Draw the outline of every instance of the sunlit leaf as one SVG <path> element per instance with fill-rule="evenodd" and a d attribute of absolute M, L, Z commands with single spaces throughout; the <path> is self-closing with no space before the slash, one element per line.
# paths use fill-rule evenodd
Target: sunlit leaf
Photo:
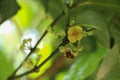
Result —
<path fill-rule="evenodd" d="M 55 80 L 64 80 L 64 76 L 66 75 L 66 72 L 61 72 L 56 76 Z"/>
<path fill-rule="evenodd" d="M 42 41 L 40 45 L 38 47 L 40 48 L 38 52 L 36 53 L 41 56 L 37 65 L 41 64 L 49 55 L 50 57 L 50 55 L 52 51 L 52 46 L 50 44 L 52 35 L 51 37 L 51 34 L 48 34 L 49 38 L 48 40 L 47 36 L 44 40 L 45 41 Z M 41 75 L 51 66 L 52 60 L 50 60 L 42 66 L 39 70 L 38 72 L 31 73 L 29 76 L 30 79 L 34 79 L 40 76 Z"/>
<path fill-rule="evenodd" d="M 25 30 L 27 27 L 27 30 L 29 26 L 30 27 L 32 22 L 34 18 L 35 16 L 36 18 L 36 16 L 39 12 L 39 6 L 37 2 L 32 0 L 18 0 L 18 2 L 21 8 L 15 16 L 14 18 L 17 25 L 17 26 L 22 27 L 19 29 Z M 38 21 L 39 20 L 35 21 L 37 25 L 38 24 L 37 21 L 38 23 Z M 32 25 L 32 26 L 36 26 L 36 25 Z M 42 10 L 41 11 L 42 13 Z"/>
<path fill-rule="evenodd" d="M 11 63 L 10 65 L 10 63 L 7 59 L 2 51 L 0 49 L 0 80 L 7 80 L 8 76 L 13 72 L 13 67 Z"/>

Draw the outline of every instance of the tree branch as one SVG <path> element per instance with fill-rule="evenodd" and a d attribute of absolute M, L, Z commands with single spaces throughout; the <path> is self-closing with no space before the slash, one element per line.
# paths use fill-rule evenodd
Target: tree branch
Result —
<path fill-rule="evenodd" d="M 8 79 L 9 80 L 13 80 L 16 76 L 15 77 L 16 72 L 20 69 L 23 64 L 29 57 L 35 50 L 38 45 L 40 42 L 45 36 L 48 32 L 47 29 L 40 38 L 35 45 L 31 50 L 29 54 L 27 56 L 19 66 L 12 74 Z M 64 14 L 64 12 L 62 12 L 50 25 L 52 28 L 56 23 Z M 34 69 L 36 69 L 35 67 Z M 30 70 L 30 72 L 31 72 L 31 71 Z M 28 73 L 29 73 L 29 72 L 28 71 Z"/>
<path fill-rule="evenodd" d="M 33 72 L 35 72 L 41 67 L 50 59 L 59 51 L 59 47 L 62 46 L 64 46 L 69 42 L 66 36 L 63 40 L 64 41 L 60 44 L 58 46 L 51 54 L 48 58 L 47 56 L 47 60 L 46 58 L 40 65 L 36 66 L 32 69 L 26 72 L 19 75 L 14 76 L 10 79 L 8 80 L 11 80 L 21 77 L 25 75 L 27 75 Z"/>
<path fill-rule="evenodd" d="M 53 53 L 45 60 L 40 65 L 36 66 L 33 69 L 29 71 L 19 75 L 15 75 L 16 73 L 21 67 L 25 61 L 29 58 L 29 56 L 34 52 L 40 42 L 45 36 L 49 32 L 47 30 L 43 33 L 43 35 L 40 37 L 40 39 L 37 41 L 36 45 L 31 49 L 30 53 L 27 55 L 27 57 L 23 60 L 23 62 L 19 65 L 19 67 L 14 71 L 13 74 L 8 78 L 8 80 L 14 80 L 15 78 L 18 78 L 22 76 L 27 75 L 27 74 L 34 72 L 39 69 L 40 67 L 43 66 L 44 63 L 46 63 L 58 51 L 59 46 L 64 45 L 66 44 L 66 42 L 69 42 L 66 37 L 64 38 L 63 43 L 60 44 L 55 51 L 53 51 Z M 53 27 L 56 23 L 62 16 L 66 14 L 64 14 L 64 11 L 50 24 L 51 27 Z M 81 4 L 77 3 L 71 6 L 71 7 L 68 7 L 71 10 L 73 8 L 77 7 L 77 6 L 84 6 L 84 5 L 88 5 L 89 3 L 81 3 Z M 84 4 L 82 5 L 82 4 Z M 67 40 L 67 41 L 66 40 Z M 65 42 L 66 41 L 66 42 Z"/>
<path fill-rule="evenodd" d="M 55 56 L 55 53 L 56 55 L 58 51 L 60 46 L 64 46 L 65 45 L 69 42 L 67 38 L 67 35 L 65 36 L 63 40 L 57 47 L 50 55 L 51 56 L 49 56 L 42 62 L 40 63 L 42 64 L 35 65 L 34 68 L 33 68 L 30 70 L 20 74 L 16 75 L 16 74 L 20 68 L 21 68 L 24 63 L 36 49 L 40 42 L 41 42 L 48 32 L 46 29 L 45 31 L 41 37 L 39 38 L 34 47 L 30 49 L 30 52 L 26 57 L 17 68 L 8 79 L 9 80 L 13 80 L 21 77 L 29 74 L 35 72 L 39 69 L 48 61 L 54 56 Z M 71 5 L 71 3 L 69 7 L 68 5 L 69 10 L 73 9 L 73 8 L 81 6 L 92 5 L 90 4 L 97 5 L 101 5 L 98 3 L 93 3 L 88 0 L 84 2 L 84 0 L 82 3 L 78 3 Z M 65 15 L 63 11 L 49 26 L 52 27 L 59 21 L 57 20 L 61 20 L 59 19 L 64 15 Z M 69 20 L 70 20 L 70 16 L 72 15 L 69 14 L 68 16 L 68 20 Z M 69 21 L 68 21 L 67 26 L 68 29 L 69 27 Z M 72 11 L 68 12 L 65 13 L 69 13 Z M 67 32 L 67 28 L 65 31 Z M 77 0 L 80 1 L 82 0 Z M 72 1 L 74 0 L 70 0 Z"/>
<path fill-rule="evenodd" d="M 41 67 L 50 59 L 56 54 L 54 53 L 57 53 L 59 49 L 59 47 L 63 45 L 62 42 L 51 54 L 48 58 L 43 61 L 40 65 L 36 66 L 32 69 L 31 70 L 19 75 L 14 76 L 13 79 L 21 77 L 25 75 L 27 75 L 31 73 L 36 71 Z"/>

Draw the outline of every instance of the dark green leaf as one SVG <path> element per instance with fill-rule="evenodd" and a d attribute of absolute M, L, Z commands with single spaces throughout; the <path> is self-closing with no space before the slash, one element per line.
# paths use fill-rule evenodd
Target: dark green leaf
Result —
<path fill-rule="evenodd" d="M 92 36 L 88 36 L 86 37 L 81 40 L 81 44 L 83 45 L 84 49 L 84 51 L 90 53 L 88 52 L 92 52 L 96 50 L 97 48 L 97 43 L 95 39 L 96 38 Z"/>
<path fill-rule="evenodd" d="M 95 34 L 96 38 L 100 43 L 106 47 L 109 47 L 109 34 L 107 29 L 107 25 L 105 24 L 107 24 L 105 20 L 103 19 L 105 18 L 101 18 L 103 17 L 94 11 L 90 10 L 86 10 L 82 12 L 76 17 L 75 24 L 78 24 L 84 26 L 93 28 L 97 29 L 94 34 Z"/>
<path fill-rule="evenodd" d="M 120 11 L 120 0 L 91 0 L 91 4 L 90 7 L 94 10 L 98 12 L 104 17 L 106 17 L 104 18 L 108 21 L 111 20 L 111 19 L 114 15 L 115 13 Z"/>
<path fill-rule="evenodd" d="M 47 12 L 51 14 L 53 18 L 56 18 L 63 10 L 63 6 L 61 5 L 63 5 L 61 0 L 51 0 L 53 1 L 49 0 L 41 0 L 41 1 L 43 4 L 45 8 L 46 12 Z"/>
<path fill-rule="evenodd" d="M 68 15 L 68 12 L 67 5 L 66 5 L 68 1 L 71 1 L 69 0 L 68 0 L 64 1 L 66 0 L 61 0 L 62 4 L 62 8 L 63 8 L 65 14 Z"/>
<path fill-rule="evenodd" d="M 116 9 L 120 9 L 120 0 L 90 0 L 91 4 L 91 5 L 95 5 L 107 7 Z"/>
<path fill-rule="evenodd" d="M 96 11 L 98 13 L 108 22 L 112 19 L 116 12 L 117 11 L 113 8 L 110 8 L 102 6 L 96 6 L 92 5 L 90 6 L 92 10 Z"/>
<path fill-rule="evenodd" d="M 20 8 L 17 3 L 16 0 L 0 0 L 0 24 L 7 19 L 15 15 L 19 9 Z"/>
<path fill-rule="evenodd" d="M 91 27 L 95 28 L 99 30 L 103 30 L 100 28 L 106 26 L 105 20 L 97 13 L 95 11 L 89 10 L 85 10 L 83 11 L 78 15 L 77 15 L 75 20 L 75 24 L 79 24 L 85 26 Z"/>
<path fill-rule="evenodd" d="M 94 52 L 92 52 L 85 54 L 82 56 L 81 57 L 79 56 L 76 61 L 75 61 L 71 67 L 68 72 L 68 74 L 65 79 L 66 80 L 82 80 L 89 76 L 90 75 L 95 71 L 99 64 L 102 58 L 108 53 L 109 49 L 106 48 L 99 45 L 97 48 L 98 49 Z"/>

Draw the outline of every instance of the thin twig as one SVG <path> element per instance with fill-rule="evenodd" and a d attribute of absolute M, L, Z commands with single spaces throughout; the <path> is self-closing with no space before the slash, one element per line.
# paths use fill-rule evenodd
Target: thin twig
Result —
<path fill-rule="evenodd" d="M 46 30 L 37 42 L 33 48 L 32 48 L 30 52 L 27 56 L 22 62 L 19 66 L 8 79 L 9 80 L 13 80 L 13 79 L 15 76 L 16 72 L 20 69 L 23 64 L 29 57 L 35 50 L 38 45 L 40 42 L 48 32 L 47 30 Z M 56 23 L 64 14 L 64 12 L 62 12 L 50 25 L 52 28 Z"/>
<path fill-rule="evenodd" d="M 50 25 L 50 27 L 53 27 L 56 23 L 64 14 L 64 12 L 62 12 Z M 44 37 L 48 32 L 47 30 L 46 30 L 41 37 L 37 42 L 34 48 L 36 49 L 36 48 L 39 43 Z"/>
<path fill-rule="evenodd" d="M 58 48 L 53 52 L 52 52 L 50 56 L 41 63 L 40 65 L 36 66 L 32 69 L 31 70 L 19 75 L 15 75 L 17 76 L 13 77 L 14 79 L 17 78 L 21 77 L 25 75 L 27 75 L 31 73 L 36 71 L 37 70 L 41 67 L 44 65 L 42 64 L 45 64 L 49 59 L 53 57 L 53 55 L 57 52 L 59 48 Z M 60 43 L 60 45 L 58 47 L 62 45 Z"/>
<path fill-rule="evenodd" d="M 41 67 L 50 59 L 59 51 L 59 47 L 62 46 L 64 46 L 69 42 L 66 36 L 63 40 L 64 41 L 60 44 L 58 46 L 51 54 L 51 55 L 44 60 L 40 65 L 36 66 L 32 69 L 26 72 L 19 75 L 14 76 L 13 75 L 12 80 L 18 78 L 23 77 L 21 76 L 27 75 L 31 73 L 36 71 Z"/>
<path fill-rule="evenodd" d="M 21 77 L 25 75 L 27 75 L 31 73 L 36 71 L 41 67 L 50 59 L 59 51 L 59 47 L 62 46 L 64 46 L 69 42 L 66 36 L 63 40 L 64 41 L 60 44 L 58 46 L 51 54 L 51 55 L 44 60 L 40 65 L 36 66 L 32 69 L 31 70 L 19 75 L 14 76 L 13 79 Z"/>

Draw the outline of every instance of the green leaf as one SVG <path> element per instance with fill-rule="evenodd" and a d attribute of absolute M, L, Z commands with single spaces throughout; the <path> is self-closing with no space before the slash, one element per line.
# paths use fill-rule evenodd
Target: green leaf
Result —
<path fill-rule="evenodd" d="M 15 15 L 19 9 L 20 8 L 16 1 L 17 0 L 11 0 L 13 1 L 9 0 L 0 0 L 0 24 L 7 19 Z"/>
<path fill-rule="evenodd" d="M 113 8 L 106 7 L 102 6 L 93 5 L 89 6 L 93 9 L 92 10 L 96 11 L 98 13 L 108 22 L 112 19 L 116 12 L 117 11 Z"/>
<path fill-rule="evenodd" d="M 103 57 L 109 52 L 109 49 L 104 47 L 100 45 L 98 45 L 97 50 L 93 52 L 92 52 L 85 54 L 84 52 L 83 56 L 79 56 L 76 61 L 75 61 L 71 67 L 68 72 L 68 74 L 65 78 L 65 80 L 82 80 L 89 76 L 90 75 L 95 71 Z"/>
<path fill-rule="evenodd" d="M 96 38 L 92 36 L 88 36 L 84 38 L 81 40 L 81 45 L 82 45 L 84 49 L 83 50 L 88 53 L 91 52 L 95 51 L 97 48 L 97 43 L 95 39 Z"/>
<path fill-rule="evenodd" d="M 120 9 L 120 0 L 90 0 L 92 5 L 95 5 L 107 7 L 116 9 Z"/>
<path fill-rule="evenodd" d="M 89 10 L 85 10 L 83 11 L 78 15 L 77 15 L 75 20 L 75 24 L 79 24 L 85 26 L 83 25 L 87 26 L 85 25 L 91 25 L 88 27 L 92 27 L 97 29 L 101 29 L 102 26 L 106 26 L 105 20 L 97 13 L 95 11 Z"/>
<path fill-rule="evenodd" d="M 115 64 L 111 70 L 112 71 L 108 71 L 110 72 L 101 80 L 120 80 L 120 63 L 116 63 L 118 64 Z M 117 60 L 117 62 L 118 62 L 118 61 Z"/>
<path fill-rule="evenodd" d="M 68 1 L 69 1 L 70 0 L 66 0 L 66 1 L 67 1 L 66 3 L 65 1 L 65 0 L 63 0 L 61 0 L 64 13 L 67 15 L 68 15 L 68 12 L 67 5 L 66 5 Z"/>
<path fill-rule="evenodd" d="M 10 76 L 10 75 L 13 71 L 13 66 L 12 65 L 7 59 L 4 55 L 4 54 L 1 50 L 0 53 L 0 80 L 7 80 L 8 76 Z"/>
<path fill-rule="evenodd" d="M 50 14 L 50 18 L 51 16 L 54 21 L 64 10 L 65 15 L 60 18 L 57 22 L 57 23 L 54 28 L 54 31 L 59 32 L 61 29 L 64 30 L 66 29 L 66 24 L 67 20 L 68 10 L 64 0 L 52 0 L 54 1 L 48 0 L 41 0 L 41 2 L 44 6 L 45 7 L 45 11 Z M 46 2 L 47 2 L 47 3 L 46 4 Z"/>
<path fill-rule="evenodd" d="M 105 20 L 101 15 L 94 11 L 90 10 L 85 10 L 78 15 L 77 16 L 75 20 L 75 24 L 78 24 L 84 26 L 93 28 L 97 29 L 94 34 L 95 34 L 96 39 L 104 46 L 107 47 L 109 47 L 109 34 L 107 28 L 107 24 Z"/>
<path fill-rule="evenodd" d="M 46 11 L 47 12 L 51 14 L 53 18 L 56 18 L 63 10 L 63 5 L 61 0 L 51 0 L 53 1 L 49 0 L 40 0 L 44 6 Z"/>
<path fill-rule="evenodd" d="M 72 15 L 76 17 L 77 14 L 77 18 L 79 14 L 81 15 L 78 19 L 77 20 L 76 24 L 79 24 L 84 26 L 91 27 L 98 29 L 102 29 L 101 30 L 97 30 L 95 33 L 97 39 L 100 43 L 106 47 L 109 47 L 109 34 L 107 28 L 106 29 L 108 23 L 113 17 L 115 14 L 115 13 L 120 11 L 119 8 L 120 10 L 120 0 L 105 0 L 107 1 L 103 0 L 88 0 L 90 1 L 85 1 L 78 3 L 78 6 L 74 9 L 72 11 Z M 91 13 L 90 10 L 93 10 Z M 85 12 L 84 10 L 86 10 L 86 14 Z M 81 14 L 83 14 L 82 16 Z M 88 10 L 90 11 L 87 11 Z M 93 16 L 94 15 L 96 16 Z"/>
<path fill-rule="evenodd" d="M 13 18 L 14 21 L 17 25 L 18 26 L 20 27 L 21 31 L 25 31 L 27 29 L 32 26 L 33 27 L 38 27 L 40 23 L 41 21 L 42 23 L 42 19 L 44 19 L 46 14 L 44 12 L 43 4 L 42 6 L 41 3 L 38 2 L 38 0 L 17 0 L 21 8 L 18 12 Z"/>
<path fill-rule="evenodd" d="M 119 80 L 120 78 L 120 73 L 119 75 L 120 71 L 120 66 L 119 68 L 120 63 L 119 60 L 120 60 L 119 56 L 120 56 L 119 52 L 119 48 L 118 44 L 114 44 L 116 45 L 111 49 L 109 54 L 103 59 L 103 61 L 100 66 L 99 70 L 97 74 L 96 80 Z"/>
<path fill-rule="evenodd" d="M 104 18 L 108 21 L 112 20 L 111 19 L 115 14 L 115 13 L 120 11 L 120 0 L 91 0 L 91 5 L 90 6 L 93 10 L 98 12 L 104 17 L 106 17 Z"/>

